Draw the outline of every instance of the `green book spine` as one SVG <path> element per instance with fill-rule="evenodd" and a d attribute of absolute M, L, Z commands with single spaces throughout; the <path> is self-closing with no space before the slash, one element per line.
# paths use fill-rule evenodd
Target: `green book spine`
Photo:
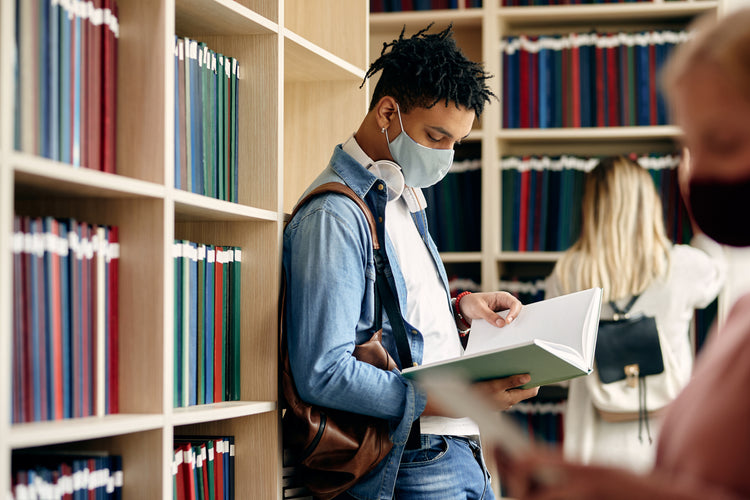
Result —
<path fill-rule="evenodd" d="M 181 370 L 182 340 L 182 269 L 183 265 L 182 260 L 182 243 L 176 240 L 173 245 L 174 281 L 174 289 L 175 291 L 173 313 L 174 311 L 174 347 L 173 380 L 173 406 L 177 407 L 181 406 Z"/>
<path fill-rule="evenodd" d="M 215 476 L 214 472 L 215 462 L 215 452 L 212 439 L 206 442 L 207 454 L 207 463 L 203 465 L 207 468 L 208 488 L 208 498 L 205 500 L 215 500 Z"/>
<path fill-rule="evenodd" d="M 224 94 L 225 84 L 224 56 L 219 55 L 217 59 L 216 84 L 216 109 L 217 113 L 216 120 L 216 147 L 218 190 L 220 200 L 228 200 L 226 188 L 226 169 L 224 152 L 225 116 L 226 111 Z"/>
<path fill-rule="evenodd" d="M 234 258 L 232 266 L 232 271 L 233 275 L 231 280 L 232 294 L 232 322 L 232 332 L 231 337 L 233 345 L 231 350 L 232 360 L 232 400 L 240 400 L 241 396 L 240 392 L 241 382 L 241 290 L 241 272 L 242 250 L 239 248 L 234 248 Z"/>
<path fill-rule="evenodd" d="M 190 290 L 191 286 L 190 273 L 190 260 L 185 252 L 191 250 L 189 242 L 182 239 L 183 250 L 182 269 L 183 276 L 182 291 L 182 356 L 181 360 L 182 380 L 182 402 L 181 406 L 189 406 L 189 396 L 190 366 L 188 361 L 190 354 L 190 343 L 188 340 L 190 336 L 190 318 L 191 314 L 190 299 Z"/>
<path fill-rule="evenodd" d="M 233 375 L 229 365 L 230 361 L 229 354 L 233 342 L 230 338 L 231 330 L 229 327 L 229 301 L 231 297 L 230 288 L 230 281 L 232 273 L 229 271 L 232 264 L 232 251 L 231 247 L 226 247 L 225 252 L 225 264 L 223 267 L 223 277 L 222 300 L 223 306 L 220 312 L 222 314 L 223 336 L 226 342 L 222 360 L 222 364 L 224 368 L 224 375 L 222 378 L 222 390 L 226 400 L 232 400 L 231 384 L 228 379 Z"/>

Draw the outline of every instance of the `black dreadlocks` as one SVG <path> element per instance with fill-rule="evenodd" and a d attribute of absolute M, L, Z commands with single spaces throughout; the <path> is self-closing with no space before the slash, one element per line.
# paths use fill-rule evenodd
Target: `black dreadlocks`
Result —
<path fill-rule="evenodd" d="M 376 85 L 370 106 L 371 110 L 382 97 L 388 95 L 397 100 L 403 112 L 407 112 L 413 107 L 422 107 L 429 108 L 442 101 L 451 102 L 475 111 L 477 118 L 482 114 L 485 103 L 495 96 L 485 82 L 493 76 L 486 73 L 481 64 L 473 62 L 466 58 L 456 44 L 452 36 L 452 24 L 440 33 L 434 34 L 425 33 L 432 27 L 432 23 L 409 38 L 404 38 L 405 26 L 397 39 L 383 45 L 380 57 L 372 63 L 365 76 L 361 88 L 367 79 L 382 70 L 380 78 Z"/>

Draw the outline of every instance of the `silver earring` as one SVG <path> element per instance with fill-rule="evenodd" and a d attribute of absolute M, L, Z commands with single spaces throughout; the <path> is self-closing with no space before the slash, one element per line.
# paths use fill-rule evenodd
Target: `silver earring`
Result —
<path fill-rule="evenodd" d="M 386 128 L 384 127 L 381 128 L 381 133 L 385 133 Z"/>

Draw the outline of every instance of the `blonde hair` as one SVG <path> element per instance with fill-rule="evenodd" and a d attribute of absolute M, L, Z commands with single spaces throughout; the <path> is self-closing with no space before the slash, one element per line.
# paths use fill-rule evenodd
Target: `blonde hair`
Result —
<path fill-rule="evenodd" d="M 714 15 L 706 14 L 691 24 L 689 30 L 693 35 L 692 39 L 678 47 L 664 66 L 661 77 L 661 83 L 667 98 L 679 83 L 693 67 L 701 63 L 709 63 L 715 65 L 724 77 L 728 78 L 745 97 L 750 101 L 750 8 L 743 8 L 732 12 L 717 21 Z"/>
<path fill-rule="evenodd" d="M 602 287 L 604 301 L 615 300 L 641 293 L 656 279 L 666 274 L 669 266 L 669 253 L 671 246 L 665 232 L 661 202 L 650 174 L 638 164 L 622 156 L 603 158 L 586 177 L 581 209 L 582 213 L 581 235 L 571 248 L 562 255 L 553 272 L 559 280 L 563 294 L 593 287 Z"/>

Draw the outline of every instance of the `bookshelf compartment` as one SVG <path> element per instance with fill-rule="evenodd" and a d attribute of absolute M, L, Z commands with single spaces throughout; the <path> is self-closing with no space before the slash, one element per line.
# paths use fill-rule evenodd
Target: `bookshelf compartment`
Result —
<path fill-rule="evenodd" d="M 293 33 L 309 41 L 323 49 L 339 57 L 353 66 L 360 68 L 367 66 L 367 41 L 360 25 L 354 21 L 366 18 L 368 5 L 365 1 L 354 2 L 347 0 L 329 0 L 314 2 L 306 0 L 285 0 L 284 4 L 285 14 L 285 26 Z M 337 23 L 335 29 L 331 29 L 327 22 L 335 14 L 342 22 Z"/>
<path fill-rule="evenodd" d="M 169 57 L 173 53 L 156 49 L 166 46 L 167 27 L 172 25 L 166 2 L 154 2 L 147 0 L 118 0 L 120 29 L 117 62 L 117 149 L 116 172 L 121 175 L 164 185 L 165 181 L 166 128 L 167 120 L 165 113 L 166 101 L 167 75 L 171 74 L 172 61 Z"/>
<path fill-rule="evenodd" d="M 280 261 L 275 249 L 277 222 L 176 222 L 174 232 L 175 238 L 220 246 L 233 246 L 242 248 L 241 285 L 241 356 L 241 384 L 240 401 L 275 401 L 277 397 L 277 323 L 276 306 L 278 298 L 276 293 L 279 283 L 278 268 Z"/>
<path fill-rule="evenodd" d="M 70 442 L 35 448 L 28 448 L 23 451 L 34 451 L 46 454 L 61 453 L 92 455 L 118 455 L 122 457 L 122 490 L 123 498 L 156 498 L 163 497 L 161 476 L 163 468 L 162 449 L 162 433 L 159 429 L 98 439 Z"/>
<path fill-rule="evenodd" d="M 238 204 L 268 210 L 276 210 L 278 203 L 278 182 L 276 171 L 279 158 L 277 149 L 269 146 L 278 142 L 278 123 L 279 118 L 278 99 L 278 40 L 276 35 L 220 36 L 209 36 L 199 35 L 196 39 L 207 44 L 211 50 L 236 59 L 239 64 L 238 98 L 239 102 L 238 119 Z"/>
<path fill-rule="evenodd" d="M 234 436 L 235 458 L 235 482 L 234 487 L 236 492 L 252 492 L 251 498 L 281 498 L 280 450 L 277 445 L 276 436 L 279 431 L 278 416 L 274 411 L 260 414 L 190 425 L 176 426 L 174 430 L 175 437 L 195 435 L 216 436 Z M 252 470 L 252 474 L 246 472 Z"/>
<path fill-rule="evenodd" d="M 178 32 L 185 36 L 212 35 L 233 36 L 271 34 L 278 31 L 275 3 L 272 8 L 264 7 L 264 2 L 246 2 L 230 0 L 177 0 L 175 8 L 175 22 Z"/>
<path fill-rule="evenodd" d="M 41 199 L 16 199 L 16 213 L 20 215 L 72 218 L 91 224 L 118 226 L 119 235 L 119 278 L 118 295 L 119 319 L 118 323 L 119 339 L 119 409 L 121 413 L 162 413 L 162 393 L 160 384 L 154 384 L 154 380 L 161 380 L 163 349 L 163 299 L 164 281 L 163 274 L 156 271 L 164 268 L 165 243 L 164 239 L 165 201 L 134 198 L 116 199 L 45 197 Z"/>

